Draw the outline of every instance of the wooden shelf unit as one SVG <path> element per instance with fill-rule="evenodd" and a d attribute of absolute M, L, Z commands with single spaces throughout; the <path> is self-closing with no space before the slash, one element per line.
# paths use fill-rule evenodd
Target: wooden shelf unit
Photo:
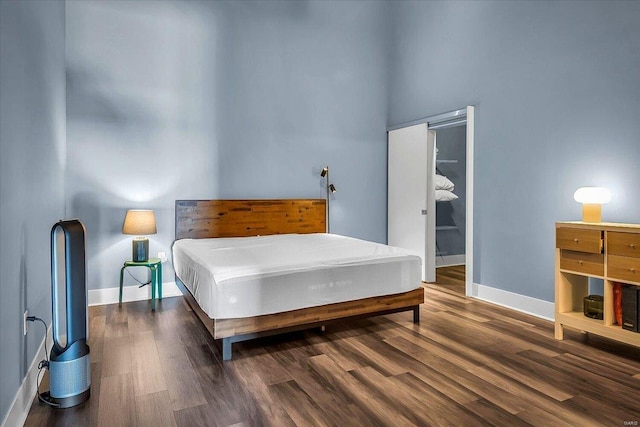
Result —
<path fill-rule="evenodd" d="M 640 347 L 640 333 L 624 330 L 615 320 L 613 301 L 613 282 L 640 286 L 640 224 L 608 223 L 589 223 L 577 221 L 575 222 L 556 222 L 555 283 L 555 339 L 563 340 L 564 334 L 564 326 L 595 334 L 632 345 Z M 599 320 L 583 316 L 583 298 L 589 294 L 588 281 L 590 277 L 604 279 L 603 312 L 603 319 Z"/>

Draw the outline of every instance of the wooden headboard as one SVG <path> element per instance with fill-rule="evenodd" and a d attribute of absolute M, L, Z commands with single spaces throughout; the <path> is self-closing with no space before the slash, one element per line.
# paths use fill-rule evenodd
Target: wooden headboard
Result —
<path fill-rule="evenodd" d="M 300 234 L 326 232 L 326 201 L 322 199 L 263 199 L 261 200 L 176 200 L 175 207 L 175 239 L 188 238 L 243 237 L 263 235 L 296 233 Z"/>

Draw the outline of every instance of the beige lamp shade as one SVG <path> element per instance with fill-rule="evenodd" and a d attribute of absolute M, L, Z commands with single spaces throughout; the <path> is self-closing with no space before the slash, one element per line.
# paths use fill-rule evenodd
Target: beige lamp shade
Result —
<path fill-rule="evenodd" d="M 140 236 L 142 235 L 157 234 L 155 215 L 153 210 L 128 210 L 125 217 L 122 230 L 122 234 L 136 235 Z"/>

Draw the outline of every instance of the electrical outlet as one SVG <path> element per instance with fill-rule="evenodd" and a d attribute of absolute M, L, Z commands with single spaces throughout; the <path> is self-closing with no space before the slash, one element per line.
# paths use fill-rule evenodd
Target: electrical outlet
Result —
<path fill-rule="evenodd" d="M 28 315 L 28 310 L 25 310 L 24 314 L 23 315 L 23 335 L 26 335 L 28 331 L 28 323 L 27 318 L 29 314 Z"/>
<path fill-rule="evenodd" d="M 166 253 L 164 252 L 158 252 L 158 256 L 157 256 L 162 262 L 166 262 L 167 260 Z"/>

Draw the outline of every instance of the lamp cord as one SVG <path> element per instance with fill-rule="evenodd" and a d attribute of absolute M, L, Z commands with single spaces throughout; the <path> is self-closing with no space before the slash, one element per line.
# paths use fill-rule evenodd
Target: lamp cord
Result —
<path fill-rule="evenodd" d="M 45 359 L 40 361 L 38 365 L 38 371 L 36 385 L 36 395 L 39 401 L 53 407 L 59 407 L 60 405 L 49 400 L 48 399 L 50 395 L 46 392 L 41 393 L 39 388 L 40 384 L 41 375 L 44 369 L 49 369 L 49 364 L 47 342 L 47 327 L 46 322 L 42 319 L 38 317 L 34 316 L 28 316 L 26 319 L 31 322 L 38 321 L 42 323 L 44 327 L 44 337 Z"/>
<path fill-rule="evenodd" d="M 137 282 L 140 284 L 139 288 L 141 288 L 147 285 L 151 284 L 151 280 L 145 283 L 143 283 L 140 281 L 134 276 L 131 273 L 128 269 L 126 269 L 127 273 Z"/>

